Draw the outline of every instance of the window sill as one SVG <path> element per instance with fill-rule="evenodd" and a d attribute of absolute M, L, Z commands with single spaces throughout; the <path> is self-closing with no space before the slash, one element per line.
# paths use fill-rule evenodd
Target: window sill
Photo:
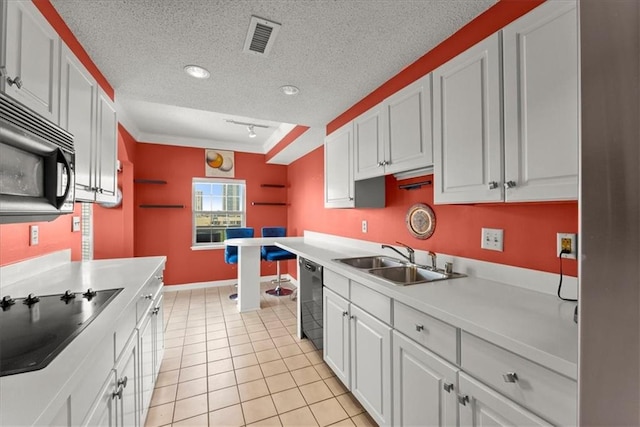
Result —
<path fill-rule="evenodd" d="M 191 250 L 194 251 L 214 250 L 218 250 L 226 248 L 224 244 L 213 244 L 211 245 L 205 245 L 191 246 Z"/>

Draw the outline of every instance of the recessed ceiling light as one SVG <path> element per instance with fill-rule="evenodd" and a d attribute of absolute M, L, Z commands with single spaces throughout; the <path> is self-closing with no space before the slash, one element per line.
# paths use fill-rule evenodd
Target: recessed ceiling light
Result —
<path fill-rule="evenodd" d="M 285 94 L 286 95 L 293 96 L 298 94 L 299 93 L 299 89 L 295 86 L 289 85 L 285 85 L 280 87 L 281 92 Z"/>
<path fill-rule="evenodd" d="M 195 78 L 202 79 L 206 79 L 210 77 L 210 75 L 209 71 L 202 67 L 195 65 L 188 65 L 184 67 L 184 71 L 191 76 Z"/>

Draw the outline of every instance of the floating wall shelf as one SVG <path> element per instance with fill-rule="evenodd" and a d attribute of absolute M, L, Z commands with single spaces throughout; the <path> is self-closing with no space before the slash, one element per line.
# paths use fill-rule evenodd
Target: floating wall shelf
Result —
<path fill-rule="evenodd" d="M 170 204 L 142 204 L 138 206 L 141 208 L 171 208 L 182 209 L 186 206 L 179 204 L 174 205 Z"/>
<path fill-rule="evenodd" d="M 252 205 L 255 206 L 264 206 L 268 205 L 275 206 L 286 206 L 286 203 L 282 202 L 252 202 Z"/>
<path fill-rule="evenodd" d="M 261 187 L 278 188 L 285 188 L 285 185 L 281 184 L 261 184 Z"/>
<path fill-rule="evenodd" d="M 432 180 L 427 180 L 425 181 L 424 181 L 408 184 L 399 185 L 398 187 L 399 189 L 412 190 L 421 188 L 423 186 L 432 184 Z"/>
<path fill-rule="evenodd" d="M 134 179 L 134 183 L 145 184 L 167 184 L 167 181 L 163 180 L 145 179 Z"/>

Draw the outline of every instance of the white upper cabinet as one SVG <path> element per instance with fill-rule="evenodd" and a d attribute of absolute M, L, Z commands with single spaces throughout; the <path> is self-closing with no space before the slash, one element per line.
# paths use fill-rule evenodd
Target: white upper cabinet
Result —
<path fill-rule="evenodd" d="M 502 131 L 500 88 L 500 34 L 496 33 L 451 60 L 433 72 L 434 102 L 434 202 L 441 203 L 492 202 L 502 201 L 502 158 L 501 145 Z"/>
<path fill-rule="evenodd" d="M 386 99 L 383 105 L 384 109 L 383 123 L 384 127 L 385 157 L 385 173 L 398 173 L 416 169 L 429 167 L 433 165 L 432 101 L 431 74 L 429 74 L 408 86 Z"/>
<path fill-rule="evenodd" d="M 5 45 L 5 60 L 2 71 L 2 81 L 0 88 L 7 94 L 32 109 L 45 118 L 57 124 L 59 119 L 58 113 L 60 40 L 58 35 L 37 9 L 32 1 L 6 1 L 6 8 L 4 41 Z"/>
<path fill-rule="evenodd" d="M 507 201 L 565 200 L 578 199 L 578 105 L 579 99 L 577 18 L 575 1 L 556 1 L 545 3 L 503 29 L 505 152 L 505 182 L 512 182 L 505 192 Z"/>
<path fill-rule="evenodd" d="M 98 168 L 96 178 L 96 201 L 111 203 L 116 201 L 117 183 L 117 124 L 116 111 L 113 103 L 107 95 L 100 89 L 98 93 L 96 133 L 96 141 L 98 157 L 96 161 Z"/>
<path fill-rule="evenodd" d="M 493 35 L 464 52 L 434 71 L 434 199 L 436 203 L 518 202 L 531 201 L 576 200 L 578 191 L 578 105 L 579 101 L 577 20 L 575 1 L 547 1 Z M 500 60 L 502 56 L 502 80 L 500 76 Z"/>
<path fill-rule="evenodd" d="M 354 192 L 352 148 L 353 122 L 349 123 L 326 137 L 324 148 L 325 176 L 325 207 L 330 208 L 343 208 L 354 207 Z"/>
<path fill-rule="evenodd" d="M 431 75 L 427 75 L 399 91 L 354 120 L 354 179 L 359 180 L 394 173 L 429 167 L 433 164 L 432 146 Z"/>
<path fill-rule="evenodd" d="M 70 50 L 63 44 L 61 51 L 61 58 L 60 117 L 60 125 L 74 135 L 76 183 L 76 198 L 80 200 L 93 200 L 95 196 L 93 189 L 94 185 L 95 168 L 93 159 L 96 155 L 95 150 L 95 128 L 98 86 L 95 80 Z"/>

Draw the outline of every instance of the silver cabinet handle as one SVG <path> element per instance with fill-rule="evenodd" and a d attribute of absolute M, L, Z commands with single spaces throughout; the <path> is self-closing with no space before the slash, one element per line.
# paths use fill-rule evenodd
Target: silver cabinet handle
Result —
<path fill-rule="evenodd" d="M 112 395 L 112 399 L 113 399 L 117 398 L 121 400 L 122 398 L 123 390 L 123 386 L 119 385 L 121 386 L 118 386 L 117 391 L 113 392 Z"/>
<path fill-rule="evenodd" d="M 488 187 L 490 191 L 491 190 L 498 188 L 498 183 L 496 181 L 492 181 L 488 183 Z"/>
<path fill-rule="evenodd" d="M 506 182 L 505 181 L 504 186 L 507 190 L 508 189 L 515 187 L 516 187 L 516 182 L 511 180 Z"/>
<path fill-rule="evenodd" d="M 163 281 L 163 275 L 162 275 L 155 276 L 156 279 L 160 281 Z"/>
<path fill-rule="evenodd" d="M 121 387 L 126 388 L 128 380 L 128 378 L 129 377 L 125 376 L 121 378 L 117 381 L 117 385 L 119 386 L 123 386 Z"/>
<path fill-rule="evenodd" d="M 458 394 L 457 397 L 458 402 L 462 405 L 465 406 L 469 401 L 469 397 L 468 395 L 464 395 Z"/>
<path fill-rule="evenodd" d="M 390 161 L 385 160 L 383 163 L 384 167 L 385 166 L 390 164 Z"/>
<path fill-rule="evenodd" d="M 508 383 L 516 383 L 518 380 L 518 375 L 514 372 L 508 372 L 502 375 L 504 381 Z"/>
<path fill-rule="evenodd" d="M 12 79 L 13 78 L 7 77 L 6 80 L 10 87 L 11 86 L 15 84 L 15 86 L 20 90 L 23 84 L 23 83 L 20 77 L 21 76 L 16 76 L 16 77 Z"/>
<path fill-rule="evenodd" d="M 416 324 L 415 326 L 416 332 L 420 332 L 424 330 L 424 326 L 420 324 Z"/>
<path fill-rule="evenodd" d="M 353 201 L 355 199 L 353 197 L 349 197 L 349 201 Z"/>
<path fill-rule="evenodd" d="M 384 166 L 384 162 L 380 161 L 378 163 L 377 161 L 377 166 L 380 167 Z"/>
<path fill-rule="evenodd" d="M 153 315 L 158 315 L 160 310 L 160 307 L 155 307 L 152 312 Z"/>
<path fill-rule="evenodd" d="M 353 315 L 349 316 L 350 319 L 354 319 L 357 318 Z"/>
<path fill-rule="evenodd" d="M 347 316 L 348 316 L 349 313 L 347 311 L 343 311 L 342 315 L 344 316 L 342 317 Z"/>
<path fill-rule="evenodd" d="M 143 298 L 145 299 L 152 300 L 153 298 L 153 294 L 146 294 L 148 295 L 144 295 Z"/>
<path fill-rule="evenodd" d="M 454 385 L 451 383 L 444 382 L 443 385 L 443 389 L 448 393 L 449 393 L 454 390 Z"/>

